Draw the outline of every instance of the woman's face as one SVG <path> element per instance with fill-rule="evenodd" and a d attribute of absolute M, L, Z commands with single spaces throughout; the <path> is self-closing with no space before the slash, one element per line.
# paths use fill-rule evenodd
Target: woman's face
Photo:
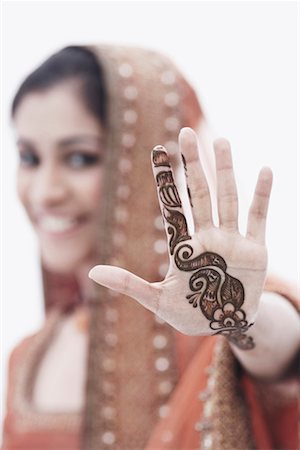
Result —
<path fill-rule="evenodd" d="M 88 111 L 77 93 L 74 82 L 66 82 L 42 92 L 27 94 L 21 101 L 16 111 L 14 121 L 16 129 L 19 154 L 18 183 L 18 193 L 38 237 L 43 264 L 50 270 L 67 273 L 72 272 L 95 257 L 99 218 L 99 207 L 101 202 L 104 150 L 104 131 L 99 121 Z"/>

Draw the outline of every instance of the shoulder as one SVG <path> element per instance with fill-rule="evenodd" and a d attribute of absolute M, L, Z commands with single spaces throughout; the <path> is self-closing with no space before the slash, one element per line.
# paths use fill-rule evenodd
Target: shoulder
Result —
<path fill-rule="evenodd" d="M 31 349 L 34 348 L 35 344 L 41 341 L 44 336 L 50 334 L 52 329 L 60 322 L 62 317 L 62 313 L 58 311 L 54 311 L 48 314 L 44 323 L 38 330 L 23 338 L 13 349 L 10 354 L 8 364 L 9 375 L 14 368 L 14 367 L 18 366 L 21 360 L 23 360 Z"/>

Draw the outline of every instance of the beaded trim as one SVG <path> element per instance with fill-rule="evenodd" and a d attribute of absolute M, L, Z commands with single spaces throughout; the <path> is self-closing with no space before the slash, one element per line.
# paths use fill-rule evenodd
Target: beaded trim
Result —
<path fill-rule="evenodd" d="M 199 450 L 230 450 L 240 448 L 244 450 L 253 450 L 256 448 L 251 430 L 251 424 L 249 414 L 242 391 L 239 384 L 239 378 L 236 361 L 225 338 L 219 337 L 215 346 L 212 364 L 207 368 L 208 376 L 206 388 L 199 395 L 199 400 L 203 402 L 203 414 L 200 420 L 195 425 L 196 430 L 200 432 Z"/>
<path fill-rule="evenodd" d="M 150 153 L 153 146 L 161 141 L 171 152 L 177 144 L 177 135 L 182 122 L 178 106 L 180 99 L 176 72 L 168 61 L 152 52 L 123 49 L 109 49 L 109 54 L 96 48 L 97 53 L 107 70 L 109 97 L 113 99 L 110 111 L 112 135 L 110 145 L 111 154 L 108 168 L 109 178 L 106 182 L 108 204 L 104 208 L 105 223 L 99 226 L 102 233 L 101 243 L 105 238 L 105 248 L 99 249 L 105 263 L 124 267 L 134 272 L 142 271 L 141 276 L 159 278 L 165 276 L 168 265 L 166 239 L 157 201 L 151 172 Z M 91 333 L 87 393 L 86 420 L 84 430 L 84 449 L 91 450 L 97 448 L 106 449 L 143 448 L 158 420 L 167 414 L 166 404 L 177 381 L 174 334 L 173 329 L 134 301 L 100 287 L 98 294 L 103 300 L 94 308 Z M 142 220 L 131 207 L 138 202 L 135 186 L 138 182 L 150 203 L 139 206 L 147 208 L 146 213 L 149 221 L 143 240 L 154 246 L 149 261 L 144 258 L 142 263 L 146 268 L 145 274 L 137 265 L 137 248 L 126 247 L 127 241 L 132 239 L 131 244 L 138 238 L 135 220 Z M 141 95 L 145 80 L 155 86 L 151 76 L 158 84 L 151 94 L 151 105 L 157 109 L 152 110 Z M 148 178 L 142 179 L 140 167 L 144 167 L 148 160 L 149 165 Z M 148 110 L 150 127 L 147 123 L 145 114 Z M 147 259 L 152 250 L 148 246 Z M 157 129 L 152 125 L 157 122 Z M 147 268 L 146 261 L 152 268 Z M 164 127 L 160 127 L 163 119 Z"/>

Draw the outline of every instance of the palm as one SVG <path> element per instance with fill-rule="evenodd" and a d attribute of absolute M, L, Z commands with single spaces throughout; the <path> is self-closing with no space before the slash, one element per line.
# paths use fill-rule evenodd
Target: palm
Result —
<path fill-rule="evenodd" d="M 249 240 L 237 233 L 228 233 L 216 228 L 212 228 L 204 233 L 199 233 L 193 236 L 186 244 L 194 249 L 193 256 L 197 254 L 211 253 L 222 255 L 226 263 L 228 272 L 235 278 L 241 281 L 244 286 L 251 285 L 253 290 L 254 283 L 261 292 L 263 284 L 266 270 L 266 251 L 264 247 Z M 190 293 L 189 284 L 191 277 L 195 272 L 182 272 L 175 264 L 171 262 L 167 277 L 161 282 L 155 284 L 160 292 L 159 310 L 157 312 L 163 319 L 180 331 L 186 334 L 212 334 L 210 323 L 205 315 L 201 313 L 199 288 Z M 254 291 L 251 295 L 251 301 L 249 292 L 247 298 L 247 304 L 245 304 L 243 310 L 248 312 L 248 316 L 252 319 L 258 305 L 259 293 Z M 211 304 L 211 300 L 217 301 L 216 290 L 211 282 L 212 289 L 210 289 L 213 298 L 208 300 Z M 182 243 L 182 253 L 186 246 Z M 190 299 L 186 299 L 187 295 L 191 295 Z M 210 317 L 213 319 L 213 312 Z"/>
<path fill-rule="evenodd" d="M 180 136 L 180 145 L 184 158 L 189 184 L 188 188 L 193 204 L 192 211 L 195 228 L 195 234 L 189 233 L 180 197 L 174 179 L 168 154 L 163 147 L 156 147 L 152 155 L 154 175 L 158 189 L 158 196 L 168 237 L 170 264 L 166 278 L 161 282 L 149 283 L 122 269 L 108 266 L 96 266 L 92 271 L 91 277 L 99 283 L 128 295 L 134 298 L 178 330 L 188 335 L 203 335 L 217 333 L 229 334 L 241 330 L 245 332 L 255 318 L 266 273 L 267 254 L 264 242 L 265 225 L 268 202 L 271 188 L 271 172 L 267 169 L 261 171 L 249 215 L 247 237 L 240 235 L 237 226 L 238 211 L 236 190 L 229 146 L 225 139 L 215 142 L 218 189 L 218 209 L 220 225 L 216 228 L 212 220 L 210 196 L 205 176 L 199 159 L 196 139 L 192 130 L 183 130 Z"/>

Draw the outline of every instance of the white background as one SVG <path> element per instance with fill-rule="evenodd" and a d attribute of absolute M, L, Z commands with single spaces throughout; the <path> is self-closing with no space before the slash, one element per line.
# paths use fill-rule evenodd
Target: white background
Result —
<path fill-rule="evenodd" d="M 241 202 L 241 224 L 244 229 L 248 208 L 259 168 L 264 165 L 270 166 L 274 173 L 274 187 L 271 200 L 267 235 L 270 269 L 292 280 L 296 280 L 300 272 L 297 252 L 299 223 L 297 211 L 299 200 L 297 193 L 297 165 L 297 124 L 300 120 L 297 116 L 297 50 L 297 2 L 186 2 L 182 1 L 122 2 L 10 2 L 4 3 L 3 44 L 3 62 L 4 72 L 2 89 L 3 109 L 2 165 L 3 195 L 3 282 L 2 286 L 3 310 L 3 337 L 2 342 L 5 374 L 8 354 L 20 339 L 36 330 L 43 320 L 41 284 L 36 245 L 33 234 L 16 196 L 15 188 L 16 152 L 9 114 L 10 105 L 15 91 L 24 77 L 54 51 L 69 44 L 100 43 L 134 44 L 160 50 L 172 57 L 196 89 L 207 117 L 216 135 L 228 137 L 232 145 Z"/>

